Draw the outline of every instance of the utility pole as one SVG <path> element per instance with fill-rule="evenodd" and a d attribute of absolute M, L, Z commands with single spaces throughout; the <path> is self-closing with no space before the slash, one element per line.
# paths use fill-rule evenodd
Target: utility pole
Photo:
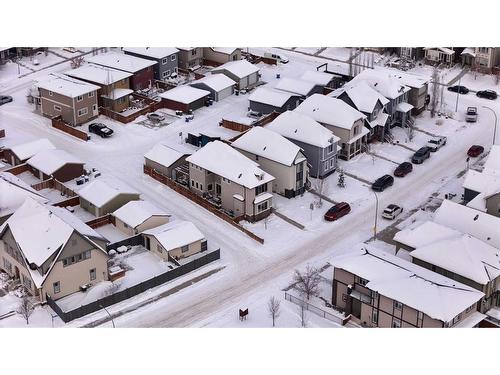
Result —
<path fill-rule="evenodd" d="M 103 305 L 99 305 L 99 307 L 100 307 L 107 313 L 111 320 L 113 328 L 116 328 L 115 325 L 112 315 L 109 312 Z"/>
<path fill-rule="evenodd" d="M 494 115 L 495 121 L 494 125 L 493 142 L 492 144 L 495 145 L 496 141 L 497 122 L 497 116 L 495 111 L 491 108 L 483 105 L 483 108 L 490 110 Z"/>
<path fill-rule="evenodd" d="M 456 105 L 455 112 L 459 111 L 458 110 L 458 104 L 460 92 L 461 86 L 461 76 L 459 79 L 458 86 L 456 102 Z"/>

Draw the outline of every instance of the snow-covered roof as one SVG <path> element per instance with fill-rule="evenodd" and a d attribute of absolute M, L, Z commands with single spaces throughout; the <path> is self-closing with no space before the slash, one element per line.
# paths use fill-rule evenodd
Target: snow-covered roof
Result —
<path fill-rule="evenodd" d="M 329 130 L 310 117 L 295 111 L 287 111 L 279 115 L 279 116 L 265 127 L 268 129 L 278 133 L 287 138 L 308 144 L 323 148 L 330 146 L 333 143 L 337 143 L 340 139 Z"/>
<path fill-rule="evenodd" d="M 481 241 L 467 234 L 463 234 L 453 238 L 435 242 L 425 246 L 419 247 L 415 250 L 411 252 L 411 256 L 462 276 L 478 283 L 484 285 L 493 280 L 500 275 L 500 250 Z"/>
<path fill-rule="evenodd" d="M 185 246 L 204 239 L 205 237 L 197 227 L 191 222 L 179 220 L 176 220 L 152 229 L 147 230 L 142 233 L 154 236 L 165 250 L 168 251 Z"/>
<path fill-rule="evenodd" d="M 150 60 L 111 51 L 109 52 L 88 57 L 86 59 L 88 62 L 108 67 L 127 72 L 132 73 L 137 73 L 137 72 L 157 64 L 157 62 Z"/>
<path fill-rule="evenodd" d="M 150 160 L 166 167 L 169 167 L 181 158 L 186 155 L 190 155 L 194 152 L 187 147 L 183 145 L 170 145 L 162 143 L 158 143 L 150 150 L 143 156 Z"/>
<path fill-rule="evenodd" d="M 329 96 L 338 98 L 344 92 L 351 100 L 357 109 L 362 112 L 368 113 L 372 113 L 376 106 L 379 101 L 383 107 L 390 101 L 382 95 L 377 91 L 372 88 L 364 81 L 358 82 L 353 84 L 349 83 L 329 94 Z"/>
<path fill-rule="evenodd" d="M 169 56 L 178 52 L 179 50 L 174 47 L 123 47 L 123 51 L 157 59 L 161 59 Z"/>
<path fill-rule="evenodd" d="M 455 51 L 449 48 L 445 47 L 425 47 L 424 50 L 439 50 L 439 51 L 448 55 L 451 55 L 455 53 Z"/>
<path fill-rule="evenodd" d="M 486 200 L 485 197 L 484 193 L 480 193 L 466 204 L 466 206 L 483 212 L 487 212 Z"/>
<path fill-rule="evenodd" d="M 186 159 L 189 162 L 199 166 L 231 181 L 251 189 L 275 179 L 274 177 L 259 168 L 259 164 L 251 160 L 225 143 L 218 141 L 214 141 L 207 144 L 195 153 Z"/>
<path fill-rule="evenodd" d="M 346 129 L 351 129 L 356 121 L 367 118 L 366 116 L 350 106 L 343 101 L 342 100 L 319 94 L 314 94 L 306 99 L 294 110 L 305 115 L 306 115 L 323 124 L 339 127 Z"/>
<path fill-rule="evenodd" d="M 211 74 L 213 75 L 206 76 L 198 80 L 192 82 L 191 85 L 198 83 L 203 83 L 210 88 L 217 92 L 221 91 L 236 84 L 236 82 L 231 79 L 223 74 Z"/>
<path fill-rule="evenodd" d="M 444 322 L 448 322 L 481 299 L 485 294 L 472 288 L 378 249 L 369 247 L 354 251 L 348 254 L 334 258 L 331 262 L 334 267 L 343 269 L 364 279 L 368 280 L 367 288 L 387 297 L 393 299 L 424 313 L 430 317 Z"/>
<path fill-rule="evenodd" d="M 314 84 L 324 86 L 328 85 L 335 76 L 331 74 L 325 72 L 315 71 L 305 71 L 300 77 L 301 80 L 313 82 Z"/>
<path fill-rule="evenodd" d="M 96 179 L 84 185 L 81 189 L 77 191 L 78 195 L 95 206 L 97 207 L 101 207 L 113 199 L 122 194 L 130 194 L 139 196 L 140 193 L 122 181 L 115 178 L 107 177 L 97 177 Z"/>
<path fill-rule="evenodd" d="M 23 181 L 11 173 L 5 172 L 0 172 L 0 217 L 4 217 L 11 214 L 19 207 L 23 204 L 27 197 L 31 197 L 36 200 L 43 203 L 47 203 L 48 200 Z"/>
<path fill-rule="evenodd" d="M 83 165 L 85 163 L 74 156 L 70 154 L 63 150 L 55 149 L 47 149 L 37 153 L 27 161 L 27 164 L 33 167 L 47 175 L 51 175 L 67 164 L 79 164 Z"/>
<path fill-rule="evenodd" d="M 301 95 L 302 96 L 306 96 L 315 88 L 316 84 L 310 81 L 285 77 L 279 80 L 274 89 L 276 89 L 292 93 Z"/>
<path fill-rule="evenodd" d="M 150 218 L 154 216 L 162 216 L 167 217 L 172 216 L 164 211 L 164 210 L 157 207 L 150 202 L 141 200 L 137 200 L 128 202 L 113 213 L 114 216 L 132 228 L 135 228 Z"/>
<path fill-rule="evenodd" d="M 386 113 L 379 113 L 375 119 L 373 121 L 369 122 L 369 124 L 372 128 L 376 126 L 385 126 L 389 117 L 390 116 Z"/>
<path fill-rule="evenodd" d="M 469 169 L 467 172 L 462 186 L 466 189 L 481 193 L 481 192 L 485 192 L 491 187 L 495 187 L 500 186 L 500 173 L 497 175 L 488 173 L 488 171 L 479 172 L 475 170 Z"/>
<path fill-rule="evenodd" d="M 468 47 L 466 47 L 461 53 L 461 55 L 469 55 L 473 57 L 475 57 L 476 56 L 474 48 Z"/>
<path fill-rule="evenodd" d="M 256 65 L 252 64 L 246 60 L 240 60 L 228 62 L 224 64 L 213 69 L 214 72 L 222 70 L 226 70 L 231 73 L 237 77 L 241 79 L 246 77 L 259 71 L 259 69 Z"/>
<path fill-rule="evenodd" d="M 484 165 L 484 167 L 483 171 L 491 174 L 495 174 L 499 176 L 500 176 L 500 145 L 493 145 L 490 150 L 488 156 Z"/>
<path fill-rule="evenodd" d="M 256 196 L 253 203 L 256 204 L 258 204 L 272 198 L 273 196 L 272 194 L 268 192 L 264 192 Z"/>
<path fill-rule="evenodd" d="M 409 247 L 414 248 L 425 246 L 436 242 L 456 237 L 461 233 L 444 225 L 439 224 L 432 221 L 426 221 L 422 223 L 419 222 L 404 229 L 396 233 L 394 237 L 394 240 Z"/>
<path fill-rule="evenodd" d="M 405 113 L 410 111 L 413 109 L 413 105 L 410 104 L 406 102 L 401 102 L 397 104 L 396 109 L 397 111 Z"/>
<path fill-rule="evenodd" d="M 31 275 L 37 287 L 39 288 L 49 273 L 48 271 L 43 277 L 37 270 L 32 270 L 28 265 L 33 263 L 40 267 L 52 255 L 57 252 L 60 252 L 72 234 L 75 231 L 90 240 L 95 239 L 106 241 L 103 237 L 70 212 L 63 208 L 42 204 L 31 198 L 27 198 L 23 204 L 0 228 L 0 233 L 8 226 L 12 232 L 16 242 L 23 253 L 27 261 L 27 268 Z M 93 244 L 98 248 L 105 252 L 106 251 L 93 242 Z"/>
<path fill-rule="evenodd" d="M 389 99 L 393 99 L 397 98 L 406 92 L 407 92 L 411 89 L 404 84 L 398 79 L 393 76 L 390 72 L 384 70 L 374 69 L 366 69 L 353 78 L 352 83 L 359 82 L 364 80 L 371 87 L 385 97 Z"/>
<path fill-rule="evenodd" d="M 67 71 L 64 74 L 69 76 L 103 85 L 109 85 L 115 83 L 132 76 L 132 74 L 126 72 L 113 69 L 98 65 L 90 64 L 86 64 L 78 68 Z"/>
<path fill-rule="evenodd" d="M 282 107 L 291 97 L 297 96 L 296 94 L 288 93 L 282 91 L 274 90 L 263 87 L 258 87 L 248 98 L 248 100 L 251 101 L 265 104 L 270 105 L 276 107 Z"/>
<path fill-rule="evenodd" d="M 52 150 L 56 148 L 49 140 L 45 138 L 41 138 L 33 141 L 15 145 L 9 148 L 21 161 L 26 160 L 35 155 L 35 154 L 44 150 Z"/>
<path fill-rule="evenodd" d="M 54 92 L 64 96 L 73 98 L 87 94 L 91 92 L 97 91 L 100 87 L 95 85 L 72 78 L 61 74 L 52 73 L 36 81 L 35 85 L 40 88 Z"/>
<path fill-rule="evenodd" d="M 131 94 L 133 93 L 133 89 L 115 88 L 107 95 L 101 95 L 102 97 L 107 98 L 112 100 L 116 100 Z"/>
<path fill-rule="evenodd" d="M 239 48 L 231 47 L 210 47 L 213 51 L 229 55 L 236 51 Z"/>
<path fill-rule="evenodd" d="M 204 90 L 189 86 L 179 86 L 158 95 L 162 98 L 178 102 L 185 104 L 189 104 L 206 96 L 210 95 L 210 91 Z"/>
<path fill-rule="evenodd" d="M 430 82 L 430 77 L 428 77 L 414 73 L 410 72 L 402 72 L 401 70 L 394 68 L 376 67 L 373 69 L 379 71 L 382 73 L 387 73 L 394 78 L 398 79 L 401 83 L 410 87 L 418 89 L 422 87 L 426 84 Z"/>
<path fill-rule="evenodd" d="M 267 128 L 259 127 L 253 127 L 232 143 L 232 146 L 236 148 L 268 159 L 289 166 L 293 165 L 294 162 L 301 150 L 299 147 L 281 135 Z"/>

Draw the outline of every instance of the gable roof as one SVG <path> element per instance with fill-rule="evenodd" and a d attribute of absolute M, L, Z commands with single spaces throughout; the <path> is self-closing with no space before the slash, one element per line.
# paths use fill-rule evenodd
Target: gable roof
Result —
<path fill-rule="evenodd" d="M 27 197 L 31 197 L 37 201 L 44 203 L 48 203 L 48 200 L 23 181 L 11 173 L 5 172 L 0 172 L 0 217 L 4 217 L 11 214 L 19 207 L 23 204 Z"/>
<path fill-rule="evenodd" d="M 260 169 L 258 164 L 248 158 L 225 143 L 218 141 L 214 141 L 207 144 L 185 160 L 199 166 L 227 179 L 231 181 L 251 189 L 275 179 L 274 177 Z"/>
<path fill-rule="evenodd" d="M 330 130 L 323 126 L 313 119 L 299 112 L 293 111 L 286 111 L 279 116 L 265 127 L 287 138 L 308 144 L 323 148 L 327 147 L 334 143 L 338 142 L 340 138 L 334 135 Z"/>
<path fill-rule="evenodd" d="M 135 201 L 131 201 L 127 203 L 115 211 L 112 216 L 114 216 L 132 228 L 136 229 L 135 228 L 153 216 L 159 216 L 170 217 L 171 215 L 167 213 L 163 210 L 157 207 L 150 202 L 141 200 L 137 200 Z"/>
<path fill-rule="evenodd" d="M 425 47 L 422 49 L 427 50 L 438 50 L 446 54 L 451 55 L 455 53 L 455 51 L 449 48 L 445 47 Z"/>
<path fill-rule="evenodd" d="M 180 50 L 174 47 L 124 47 L 123 50 L 124 51 L 156 59 L 161 59 L 167 57 L 176 53 Z"/>
<path fill-rule="evenodd" d="M 298 146 L 288 140 L 279 134 L 262 127 L 253 127 L 232 143 L 232 146 L 242 150 L 274 161 L 287 166 L 292 166 L 301 150 Z"/>
<path fill-rule="evenodd" d="M 248 100 L 251 101 L 265 104 L 281 108 L 292 97 L 297 96 L 296 94 L 288 93 L 281 91 L 273 90 L 263 87 L 258 87 L 248 98 Z"/>
<path fill-rule="evenodd" d="M 72 78 L 61 74 L 52 73 L 36 81 L 36 86 L 40 88 L 54 92 L 67 97 L 73 98 L 87 94 L 91 92 L 97 91 L 100 87 L 95 85 Z"/>
<path fill-rule="evenodd" d="M 84 187 L 77 191 L 78 195 L 92 204 L 97 207 L 101 207 L 113 199 L 122 194 L 131 194 L 139 196 L 140 193 L 122 181 L 111 177 L 97 177 L 96 179 L 84 185 Z"/>
<path fill-rule="evenodd" d="M 239 49 L 235 47 L 210 47 L 212 50 L 216 52 L 225 54 L 229 55 L 235 52 L 235 51 Z"/>
<path fill-rule="evenodd" d="M 389 99 L 395 99 L 402 95 L 410 90 L 410 87 L 403 84 L 400 80 L 396 78 L 391 74 L 386 71 L 375 69 L 366 69 L 354 77 L 352 81 L 353 84 L 364 80 L 369 86 L 378 92 L 385 97 Z"/>
<path fill-rule="evenodd" d="M 33 141 L 15 145 L 9 148 L 21 161 L 26 160 L 30 158 L 35 155 L 35 154 L 44 150 L 55 149 L 55 147 L 49 140 L 45 138 L 41 138 Z"/>
<path fill-rule="evenodd" d="M 416 223 L 396 233 L 393 239 L 402 244 L 414 248 L 422 247 L 441 241 L 459 236 L 461 232 L 432 221 L 425 221 Z"/>
<path fill-rule="evenodd" d="M 212 74 L 205 77 L 192 82 L 191 85 L 198 83 L 203 83 L 207 86 L 213 90 L 217 92 L 221 91 L 236 84 L 232 79 L 223 74 Z"/>
<path fill-rule="evenodd" d="M 159 95 L 162 98 L 178 102 L 185 104 L 189 104 L 206 96 L 210 95 L 210 91 L 204 90 L 189 86 L 178 86 L 170 90 L 164 92 Z"/>
<path fill-rule="evenodd" d="M 185 246 L 200 240 L 203 240 L 205 237 L 193 223 L 191 222 L 179 220 L 175 220 L 171 222 L 152 229 L 147 230 L 142 233 L 154 236 L 165 250 L 169 251 L 180 247 Z"/>
<path fill-rule="evenodd" d="M 297 112 L 306 115 L 323 124 L 339 127 L 346 129 L 351 129 L 356 121 L 363 119 L 367 119 L 365 115 L 350 106 L 342 100 L 319 94 L 314 94 L 306 99 L 294 110 Z"/>
<path fill-rule="evenodd" d="M 307 71 L 303 73 L 300 77 L 301 80 L 308 81 L 312 82 L 317 85 L 325 86 L 332 81 L 333 78 L 335 78 L 335 75 L 329 73 L 318 71 L 314 71 L 310 70 L 312 71 Z"/>
<path fill-rule="evenodd" d="M 483 172 L 486 172 L 491 174 L 495 174 L 499 176 L 500 176 L 500 145 L 493 145 L 490 150 L 484 166 Z"/>
<path fill-rule="evenodd" d="M 384 106 L 390 101 L 378 92 L 372 88 L 364 81 L 359 81 L 361 82 L 351 84 L 349 83 L 345 85 L 341 88 L 328 95 L 337 98 L 343 93 L 345 93 L 353 103 L 358 111 L 368 113 L 372 113 L 378 103 Z"/>
<path fill-rule="evenodd" d="M 130 73 L 137 73 L 137 72 L 157 64 L 157 62 L 150 60 L 111 51 L 109 52 L 88 57 L 85 59 L 89 62 L 100 65 L 112 68 Z"/>
<path fill-rule="evenodd" d="M 150 160 L 166 167 L 170 166 L 184 156 L 193 154 L 193 151 L 184 145 L 170 145 L 163 143 L 158 143 L 150 150 L 143 156 Z"/>
<path fill-rule="evenodd" d="M 500 185 L 500 173 L 497 175 L 489 173 L 490 172 L 484 169 L 482 173 L 473 169 L 469 169 L 466 174 L 464 181 L 462 185 L 466 189 L 468 189 L 480 193 L 485 192 L 491 187 L 495 187 Z"/>
<path fill-rule="evenodd" d="M 276 89 L 296 94 L 303 96 L 307 96 L 315 88 L 316 84 L 310 81 L 304 80 L 285 77 L 285 78 L 280 79 L 278 83 L 276 84 L 275 89 Z"/>
<path fill-rule="evenodd" d="M 240 79 L 248 76 L 259 71 L 259 69 L 256 65 L 252 64 L 246 60 L 240 60 L 228 62 L 222 65 L 217 67 L 212 70 L 214 72 L 222 70 L 226 70 L 234 75 Z"/>
<path fill-rule="evenodd" d="M 67 71 L 64 73 L 65 75 L 92 82 L 103 85 L 109 85 L 131 77 L 133 74 L 126 72 L 109 68 L 104 66 L 92 64 L 86 64 L 78 68 Z"/>
<path fill-rule="evenodd" d="M 85 163 L 74 156 L 70 154 L 63 150 L 55 149 L 47 149 L 37 153 L 27 161 L 27 164 L 41 171 L 45 174 L 50 176 L 51 175 L 67 164 L 77 164 L 84 165 Z"/>

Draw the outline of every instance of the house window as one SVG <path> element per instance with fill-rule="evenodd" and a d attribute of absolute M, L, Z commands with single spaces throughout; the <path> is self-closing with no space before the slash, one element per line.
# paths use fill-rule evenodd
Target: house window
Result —
<path fill-rule="evenodd" d="M 175 61 L 176 59 L 176 55 L 174 54 L 175 55 L 171 55 L 170 59 L 171 57 L 171 61 Z"/>
<path fill-rule="evenodd" d="M 207 190 L 210 191 L 214 190 L 213 189 L 213 185 L 212 184 L 208 184 Z"/>
<path fill-rule="evenodd" d="M 372 316 L 372 323 L 377 324 L 378 324 L 378 311 L 373 311 Z"/>
<path fill-rule="evenodd" d="M 330 166 L 332 169 L 335 165 L 335 158 L 332 158 L 330 161 Z"/>
<path fill-rule="evenodd" d="M 264 184 L 259 186 L 258 185 L 255 189 L 256 193 L 254 194 L 258 195 L 262 193 L 267 191 L 267 183 Z"/>
<path fill-rule="evenodd" d="M 168 60 L 168 58 L 164 58 L 163 57 L 162 62 L 163 65 L 167 64 Z"/>
<path fill-rule="evenodd" d="M 474 307 L 476 305 L 472 305 L 470 306 L 466 309 L 466 313 L 470 312 Z"/>
<path fill-rule="evenodd" d="M 199 190 L 199 185 L 197 181 L 195 184 L 197 190 L 198 188 Z"/>
<path fill-rule="evenodd" d="M 261 212 L 268 209 L 268 203 L 267 201 L 263 203 L 258 205 L 257 208 L 258 212 Z"/>
<path fill-rule="evenodd" d="M 354 129 L 354 135 L 358 135 L 360 132 L 360 126 L 355 126 Z"/>
<path fill-rule="evenodd" d="M 49 96 L 53 96 L 53 92 L 52 91 L 48 91 L 48 94 Z"/>
<path fill-rule="evenodd" d="M 61 111 L 61 107 L 57 105 L 54 105 L 54 109 L 55 111 L 59 111 L 60 112 Z"/>
<path fill-rule="evenodd" d="M 401 302 L 394 300 L 393 303 L 394 309 L 399 310 L 401 310 L 403 306 Z"/>
<path fill-rule="evenodd" d="M 78 117 L 80 117 L 86 115 L 87 115 L 88 111 L 88 109 L 86 108 L 80 108 L 82 109 L 78 110 Z"/>
<path fill-rule="evenodd" d="M 196 48 L 192 50 L 191 53 L 192 56 L 195 56 L 197 52 L 196 49 Z"/>
<path fill-rule="evenodd" d="M 162 77 L 165 78 L 169 77 L 170 75 L 170 70 L 166 70 L 168 71 L 164 71 L 162 74 Z"/>
<path fill-rule="evenodd" d="M 68 259 L 67 258 L 62 260 L 63 266 L 64 267 L 66 267 L 68 264 Z"/>
<path fill-rule="evenodd" d="M 200 190 L 203 190 L 203 184 L 200 184 Z"/>
<path fill-rule="evenodd" d="M 392 324 L 392 328 L 400 328 L 401 326 L 401 321 L 399 319 L 393 318 Z"/>
<path fill-rule="evenodd" d="M 58 281 L 53 283 L 53 290 L 54 294 L 56 294 L 60 293 L 60 282 Z"/>
<path fill-rule="evenodd" d="M 363 285 L 361 286 L 366 286 L 366 285 L 369 281 L 366 279 L 356 276 L 356 278 L 355 282 L 358 284 Z"/>
<path fill-rule="evenodd" d="M 193 188 L 195 183 L 194 180 L 191 180 L 191 185 Z"/>
<path fill-rule="evenodd" d="M 88 96 L 89 98 L 94 97 L 94 92 L 90 92 L 89 94 L 88 92 Z"/>
<path fill-rule="evenodd" d="M 454 317 L 452 323 L 453 325 L 457 323 L 459 320 L 460 322 L 461 316 L 461 314 L 458 314 L 458 315 Z"/>
<path fill-rule="evenodd" d="M 330 144 L 328 147 L 327 152 L 329 153 L 333 152 L 334 148 L 334 144 Z"/>
<path fill-rule="evenodd" d="M 77 96 L 77 102 L 79 102 L 83 100 L 83 96 L 79 95 L 81 96 Z"/>
<path fill-rule="evenodd" d="M 91 268 L 89 272 L 90 276 L 90 280 L 92 281 L 96 279 L 96 270 L 94 267 L 92 270 Z"/>
<path fill-rule="evenodd" d="M 181 249 L 181 253 L 185 253 L 188 252 L 189 248 L 189 245 L 184 245 L 186 246 L 182 246 Z"/>
<path fill-rule="evenodd" d="M 160 253 L 162 253 L 162 249 L 161 245 L 157 244 L 157 251 Z"/>
<path fill-rule="evenodd" d="M 96 111 L 97 109 L 97 104 L 94 104 L 92 107 L 93 111 Z"/>

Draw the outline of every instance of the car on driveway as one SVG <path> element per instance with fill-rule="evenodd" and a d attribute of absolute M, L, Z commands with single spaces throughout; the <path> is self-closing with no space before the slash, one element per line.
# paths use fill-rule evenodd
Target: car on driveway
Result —
<path fill-rule="evenodd" d="M 497 95 L 498 96 L 496 92 L 492 90 L 481 90 L 483 91 L 478 91 L 476 94 L 478 97 L 488 99 L 493 100 L 497 99 Z"/>
<path fill-rule="evenodd" d="M 455 85 L 457 86 L 454 86 L 448 87 L 448 91 L 454 92 L 458 92 L 460 94 L 468 94 L 469 90 L 467 87 L 463 86 Z"/>
<path fill-rule="evenodd" d="M 372 190 L 381 192 L 383 191 L 387 188 L 393 185 L 394 182 L 394 178 L 390 175 L 387 174 L 377 179 L 372 185 Z"/>
<path fill-rule="evenodd" d="M 0 105 L 2 105 L 13 101 L 13 98 L 10 96 L 0 95 Z"/>
<path fill-rule="evenodd" d="M 351 210 L 350 205 L 346 202 L 341 202 L 336 204 L 332 207 L 325 213 L 324 218 L 327 221 L 334 221 L 348 214 Z"/>
<path fill-rule="evenodd" d="M 468 107 L 466 113 L 466 122 L 476 122 L 477 120 L 478 115 L 477 111 L 477 107 Z"/>
<path fill-rule="evenodd" d="M 93 133 L 102 137 L 102 138 L 106 138 L 111 136 L 113 134 L 113 130 L 107 127 L 105 124 L 101 123 L 93 123 L 89 125 L 89 132 Z"/>
<path fill-rule="evenodd" d="M 389 204 L 384 210 L 382 214 L 382 217 L 390 220 L 393 220 L 403 212 L 403 208 L 397 205 L 393 204 Z"/>
<path fill-rule="evenodd" d="M 429 147 L 423 147 L 416 151 L 411 160 L 413 164 L 420 164 L 430 157 L 430 151 Z"/>
<path fill-rule="evenodd" d="M 470 157 L 476 157 L 480 155 L 484 152 L 484 147 L 480 145 L 472 145 L 467 152 L 467 155 Z"/>
<path fill-rule="evenodd" d="M 431 152 L 435 152 L 441 148 L 441 147 L 446 145 L 447 139 L 447 138 L 443 136 L 439 136 L 429 140 L 427 144 L 428 149 L 429 148 Z"/>
<path fill-rule="evenodd" d="M 405 176 L 413 170 L 413 165 L 409 162 L 403 162 L 396 168 L 394 172 L 394 176 L 399 177 L 403 177 Z"/>
<path fill-rule="evenodd" d="M 147 117 L 150 121 L 155 122 L 161 122 L 165 120 L 165 116 L 157 113 L 151 113 L 147 115 Z"/>

